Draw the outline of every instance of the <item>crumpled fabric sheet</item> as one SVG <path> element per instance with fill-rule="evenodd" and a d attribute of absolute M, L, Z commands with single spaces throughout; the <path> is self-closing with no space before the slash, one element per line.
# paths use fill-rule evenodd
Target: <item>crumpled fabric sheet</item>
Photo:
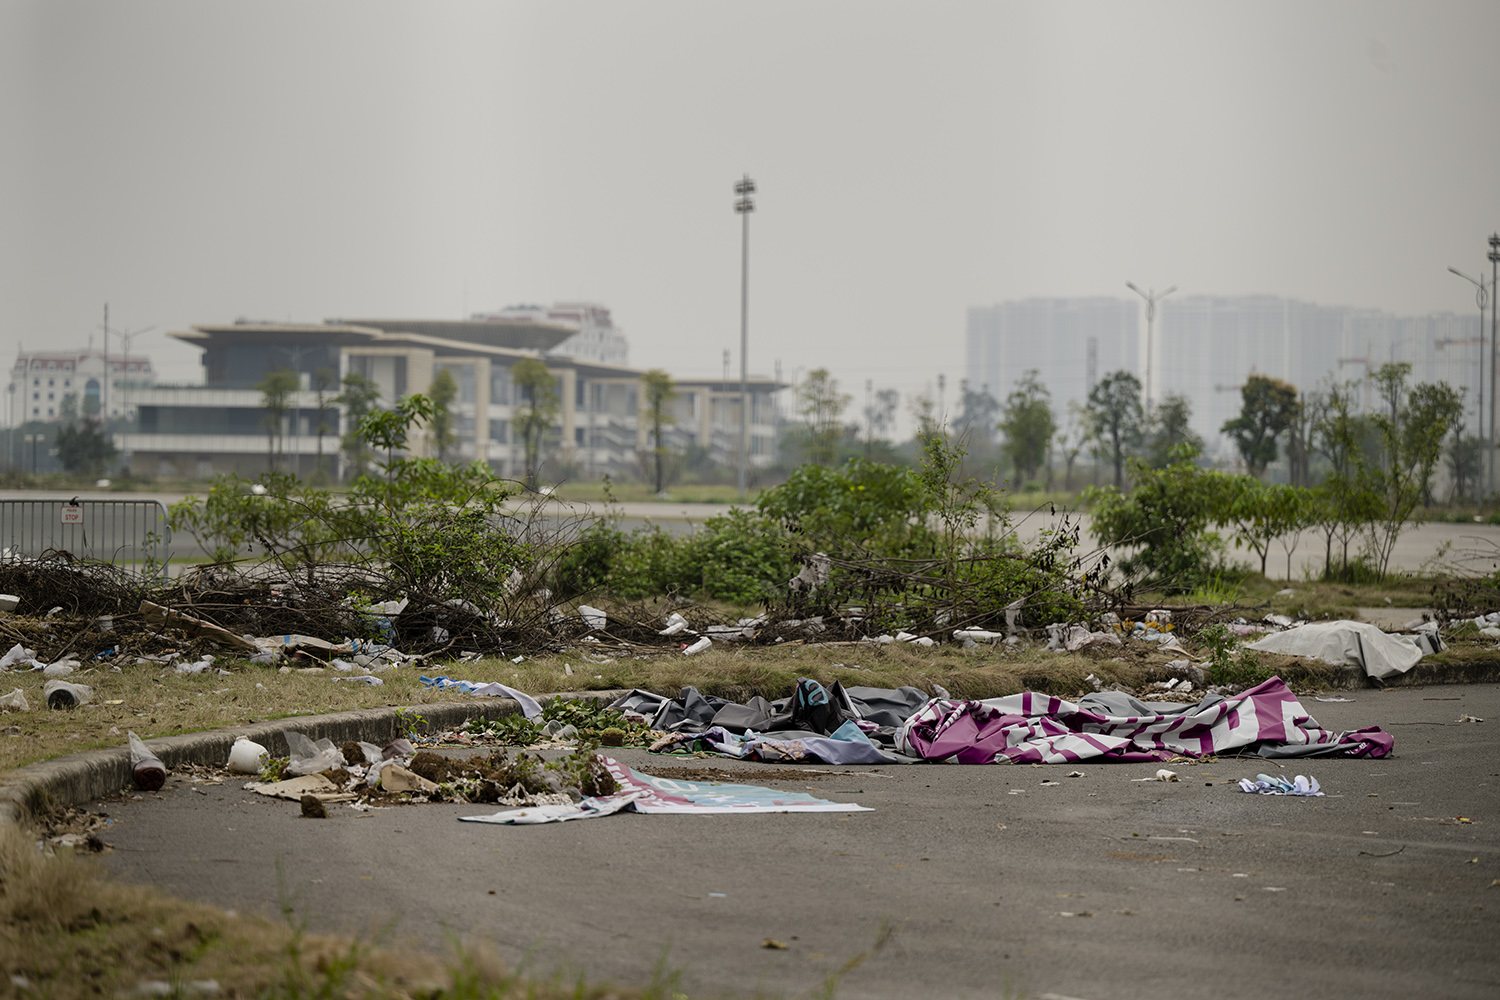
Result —
<path fill-rule="evenodd" d="M 1299 796 L 1324 796 L 1316 779 L 1309 776 L 1298 775 L 1290 782 L 1285 777 L 1258 774 L 1256 780 L 1240 779 L 1239 786 L 1243 792 L 1257 794 Z"/>
<path fill-rule="evenodd" d="M 487 815 L 458 817 L 461 821 L 505 825 L 528 825 L 601 817 L 623 810 L 652 814 L 726 814 L 872 811 L 864 806 L 831 802 L 800 792 L 786 792 L 759 786 L 717 782 L 697 782 L 653 776 L 636 771 L 609 757 L 599 757 L 618 785 L 618 790 L 610 796 L 586 798 L 576 804 L 543 806 L 509 810 Z"/>
<path fill-rule="evenodd" d="M 1269 635 L 1245 646 L 1249 649 L 1312 658 L 1333 664 L 1363 667 L 1367 675 L 1374 678 L 1384 678 L 1409 671 L 1428 653 L 1441 651 L 1444 646 L 1435 629 L 1415 635 L 1390 634 L 1369 623 L 1342 620 L 1306 624 Z"/>
<path fill-rule="evenodd" d="M 476 682 L 439 677 L 419 676 L 424 685 L 441 690 L 455 690 L 469 695 L 507 697 L 516 701 L 520 706 L 525 718 L 532 719 L 542 714 L 542 708 L 538 702 L 526 693 L 497 682 L 482 684 Z"/>
<path fill-rule="evenodd" d="M 650 748 L 654 753 L 690 753 L 706 751 L 740 759 L 764 762 L 843 764 L 881 764 L 906 762 L 896 755 L 882 750 L 867 737 L 854 720 L 848 720 L 827 736 L 795 731 L 748 734 L 735 734 L 715 725 L 700 733 L 676 732 L 659 741 Z"/>
<path fill-rule="evenodd" d="M 890 689 L 856 686 L 846 688 L 838 681 L 826 689 L 817 682 L 803 677 L 792 697 L 770 702 L 757 696 L 742 705 L 719 697 L 702 695 L 695 687 L 684 687 L 676 700 L 636 688 L 609 705 L 610 709 L 640 715 L 654 729 L 669 732 L 699 732 L 717 726 L 734 733 L 798 730 L 828 735 L 848 719 L 857 719 L 878 730 L 889 730 L 887 743 L 893 742 L 896 729 L 930 697 L 913 686 Z"/>
<path fill-rule="evenodd" d="M 1033 692 L 978 702 L 933 699 L 904 723 L 897 736 L 896 751 L 912 756 L 963 763 L 1069 763 L 1092 758 L 1141 762 L 1234 753 L 1273 757 L 1333 756 L 1384 757 L 1392 751 L 1393 738 L 1376 727 L 1340 733 L 1322 729 L 1278 676 L 1229 699 L 1211 694 L 1195 705 L 1147 704 L 1114 691 L 1088 695 L 1076 703 Z"/>

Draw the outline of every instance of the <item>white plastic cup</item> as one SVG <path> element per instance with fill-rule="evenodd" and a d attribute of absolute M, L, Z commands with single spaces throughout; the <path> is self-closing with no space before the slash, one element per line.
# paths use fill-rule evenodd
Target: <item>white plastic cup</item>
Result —
<path fill-rule="evenodd" d="M 264 760 L 268 755 L 267 748 L 245 737 L 238 737 L 232 746 L 228 760 L 228 768 L 232 773 L 259 774 L 262 769 Z"/>

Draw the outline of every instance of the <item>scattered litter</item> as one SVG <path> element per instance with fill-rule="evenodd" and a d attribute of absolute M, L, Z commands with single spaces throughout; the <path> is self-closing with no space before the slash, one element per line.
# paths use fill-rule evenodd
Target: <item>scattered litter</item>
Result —
<path fill-rule="evenodd" d="M 1483 723 L 1485 719 L 1466 714 L 1464 714 L 1456 721 L 1459 723 Z"/>
<path fill-rule="evenodd" d="M 13 612 L 20 602 L 20 598 L 16 595 L 4 594 L 0 594 L 0 612 Z"/>
<path fill-rule="evenodd" d="M 708 649 L 712 644 L 712 640 L 705 636 L 690 645 L 683 648 L 682 653 L 685 655 L 693 655 Z"/>
<path fill-rule="evenodd" d="M 731 814 L 805 812 L 844 812 L 871 811 L 868 807 L 835 803 L 797 792 L 784 792 L 752 785 L 705 783 L 655 777 L 638 772 L 610 758 L 600 755 L 599 759 L 619 786 L 617 791 L 610 795 L 585 798 L 576 804 L 547 806 L 505 811 L 488 815 L 459 817 L 460 821 L 505 825 L 522 825 L 565 821 L 609 815 L 624 810 L 653 814 Z"/>
<path fill-rule="evenodd" d="M 315 742 L 302 733 L 288 730 L 283 734 L 290 751 L 290 761 L 287 766 L 286 773 L 299 776 L 305 776 L 332 769 L 346 767 L 348 763 L 338 748 L 327 738 Z"/>
<path fill-rule="evenodd" d="M 666 625 L 663 629 L 659 630 L 658 634 L 665 636 L 675 635 L 681 632 L 689 630 L 689 624 L 685 617 L 678 612 L 672 612 L 667 616 Z"/>
<path fill-rule="evenodd" d="M 519 704 L 526 719 L 534 718 L 542 713 L 542 708 L 536 700 L 523 692 L 498 682 L 484 684 L 463 680 L 456 680 L 445 677 L 431 677 L 421 676 L 420 681 L 425 685 L 442 690 L 452 689 L 469 695 L 482 696 L 509 697 Z"/>
<path fill-rule="evenodd" d="M 787 950 L 789 946 L 785 943 L 776 939 L 770 938 L 765 938 L 760 946 L 764 949 L 777 950 Z"/>
<path fill-rule="evenodd" d="M 1066 777 L 1073 778 L 1078 778 L 1086 776 L 1084 772 L 1078 771 L 1075 770 L 1067 773 Z"/>
<path fill-rule="evenodd" d="M 71 659 L 63 659 L 43 667 L 42 676 L 49 678 L 59 678 L 68 676 L 80 665 L 79 661 Z"/>
<path fill-rule="evenodd" d="M 269 754 L 268 750 L 262 745 L 243 736 L 236 739 L 231 748 L 227 763 L 228 770 L 234 773 L 253 774 L 260 773 Z"/>
<path fill-rule="evenodd" d="M 357 682 L 366 684 L 370 686 L 382 686 L 384 682 L 382 678 L 367 674 L 365 675 L 342 677 L 334 677 L 330 679 L 336 682 L 340 681 Z"/>
<path fill-rule="evenodd" d="M 380 770 L 380 785 L 383 790 L 396 793 L 409 792 L 420 792 L 430 794 L 438 791 L 439 786 L 434 782 L 415 773 L 407 768 L 392 762 Z"/>
<path fill-rule="evenodd" d="M 1314 696 L 1314 701 L 1325 703 L 1353 703 L 1356 699 L 1337 696 L 1324 697 L 1320 696 Z"/>
<path fill-rule="evenodd" d="M 1043 787 L 1053 786 L 1057 786 L 1061 784 L 1061 782 L 1050 780 L 1044 780 L 1039 784 Z"/>
<path fill-rule="evenodd" d="M 1358 852 L 1358 854 L 1377 858 L 1394 856 L 1405 850 L 1405 844 L 1393 851 L 1381 853 L 1373 853 L 1362 850 Z"/>
<path fill-rule="evenodd" d="M 49 709 L 71 709 L 89 702 L 92 697 L 92 688 L 86 685 L 72 683 L 58 679 L 51 679 L 44 684 L 43 690 Z"/>
<path fill-rule="evenodd" d="M 1320 791 L 1320 786 L 1316 779 L 1309 776 L 1298 775 L 1290 781 L 1283 777 L 1258 774 L 1255 780 L 1240 779 L 1239 786 L 1243 792 L 1260 794 L 1322 797 L 1324 793 Z"/>
<path fill-rule="evenodd" d="M 165 765 L 144 743 L 134 732 L 127 731 L 128 741 L 135 785 L 141 790 L 152 791 L 160 789 L 165 782 L 166 774 Z"/>
<path fill-rule="evenodd" d="M 260 648 L 256 643 L 237 635 L 222 627 L 148 601 L 142 601 L 138 609 L 148 624 L 157 627 L 169 626 L 183 630 L 191 637 L 202 637 L 218 643 L 251 652 L 257 652 Z"/>
<path fill-rule="evenodd" d="M 591 629 L 604 629 L 607 625 L 607 616 L 605 612 L 597 608 L 587 605 L 579 605 L 577 611 L 587 627 Z"/>
<path fill-rule="evenodd" d="M 0 696 L 0 710 L 26 712 L 31 709 L 22 689 L 17 688 L 12 691 Z"/>
<path fill-rule="evenodd" d="M 307 795 L 312 795 L 325 802 L 351 801 L 357 797 L 354 793 L 341 792 L 330 779 L 319 772 L 277 782 L 253 785 L 253 790 L 259 794 L 299 802 Z"/>
<path fill-rule="evenodd" d="M 1435 631 L 1425 631 L 1415 635 L 1392 635 L 1369 623 L 1341 620 L 1307 624 L 1272 634 L 1246 645 L 1247 649 L 1313 658 L 1337 665 L 1361 666 L 1369 677 L 1380 679 L 1409 671 L 1427 654 L 1446 648 Z"/>
<path fill-rule="evenodd" d="M 0 659 L 0 670 L 7 670 L 19 664 L 26 663 L 35 659 L 37 653 L 32 649 L 24 648 L 21 644 L 17 643 L 10 648 Z"/>

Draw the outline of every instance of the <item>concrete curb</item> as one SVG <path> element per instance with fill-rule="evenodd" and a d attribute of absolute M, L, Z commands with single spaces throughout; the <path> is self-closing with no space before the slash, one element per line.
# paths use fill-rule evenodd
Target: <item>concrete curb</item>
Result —
<path fill-rule="evenodd" d="M 293 717 L 226 730 L 202 732 L 145 740 L 170 771 L 183 765 L 222 766 L 236 738 L 246 737 L 267 747 L 275 757 L 289 753 L 284 734 L 288 731 L 299 732 L 315 740 L 326 738 L 337 744 L 354 739 L 384 745 L 407 728 L 423 734 L 458 728 L 473 719 L 496 719 L 520 714 L 520 707 L 513 699 L 474 698 L 470 701 L 351 711 L 325 715 Z M 133 789 L 128 747 L 85 752 L 27 765 L 0 776 L 0 823 L 22 824 L 31 817 L 52 807 L 79 805 Z M 536 697 L 543 706 L 557 698 L 610 703 L 626 691 L 562 692 Z"/>

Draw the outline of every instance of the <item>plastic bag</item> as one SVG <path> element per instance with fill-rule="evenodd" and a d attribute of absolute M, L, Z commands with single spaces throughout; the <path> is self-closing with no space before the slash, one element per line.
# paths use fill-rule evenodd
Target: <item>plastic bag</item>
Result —
<path fill-rule="evenodd" d="M 35 658 L 36 654 L 35 650 L 26 648 L 17 643 L 0 658 L 0 670 L 5 670 Z"/>
<path fill-rule="evenodd" d="M 0 696 L 0 710 L 9 711 L 29 711 L 30 707 L 22 689 L 16 688 L 11 692 Z"/>
<path fill-rule="evenodd" d="M 127 731 L 134 780 L 137 787 L 143 790 L 156 790 L 161 788 L 164 783 L 166 775 L 165 765 L 144 743 L 133 731 Z"/>
<path fill-rule="evenodd" d="M 331 769 L 347 767 L 348 763 L 339 750 L 330 740 L 325 738 L 315 742 L 299 732 L 287 731 L 284 735 L 290 750 L 291 760 L 286 770 L 288 774 L 299 776 L 317 773 Z"/>

